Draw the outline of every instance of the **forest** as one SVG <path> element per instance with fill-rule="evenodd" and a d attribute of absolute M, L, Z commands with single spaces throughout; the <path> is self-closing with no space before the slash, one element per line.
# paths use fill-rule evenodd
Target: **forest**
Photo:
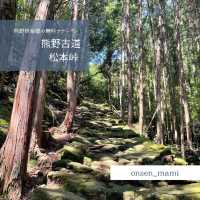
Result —
<path fill-rule="evenodd" d="M 110 181 L 110 166 L 118 165 L 200 165 L 200 0 L 0 0 L 0 20 L 14 20 L 19 21 L 34 20 L 53 20 L 88 21 L 88 65 L 85 70 L 79 70 L 53 71 L 49 70 L 5 71 L 0 68 L 0 200 L 177 200 L 181 199 L 190 200 L 200 200 L 200 181 L 137 180 L 131 181 Z M 0 55 L 6 50 L 1 47 L 4 41 L 1 33 L 0 38 Z M 33 49 L 37 47 L 28 45 Z"/>

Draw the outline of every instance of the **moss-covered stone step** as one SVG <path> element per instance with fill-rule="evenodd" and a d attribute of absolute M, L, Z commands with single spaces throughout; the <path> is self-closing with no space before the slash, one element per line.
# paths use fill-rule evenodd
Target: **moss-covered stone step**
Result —
<path fill-rule="evenodd" d="M 87 145 L 85 145 L 79 142 L 72 142 L 71 144 L 65 145 L 61 151 L 59 153 L 63 154 L 61 155 L 61 159 L 67 159 L 75 161 L 82 162 L 83 160 L 84 155 L 88 154 L 87 153 Z"/>
<path fill-rule="evenodd" d="M 80 196 L 76 194 L 65 190 L 61 185 L 52 184 L 47 186 L 45 185 L 43 185 L 34 190 L 32 194 L 31 195 L 31 200 L 86 200 L 85 198 Z"/>
<path fill-rule="evenodd" d="M 47 177 L 48 181 L 47 180 L 47 185 L 58 184 L 61 186 L 64 186 L 65 191 L 74 192 L 72 193 L 78 194 L 82 194 L 82 196 L 86 197 L 87 200 L 106 200 L 110 193 L 105 182 L 99 180 L 98 174 L 92 173 L 75 173 L 69 170 L 70 171 L 66 170 L 64 171 L 60 171 L 50 172 Z"/>
<path fill-rule="evenodd" d="M 86 165 L 76 162 L 69 162 L 68 165 L 68 167 L 72 169 L 73 171 L 81 173 L 88 173 L 93 171 L 91 168 Z"/>
<path fill-rule="evenodd" d="M 134 192 L 134 190 L 132 191 L 130 190 L 123 193 L 123 200 L 136 200 L 134 199 L 143 200 L 183 200 L 181 199 L 188 200 L 199 200 L 200 198 L 200 183 L 191 183 L 193 184 L 177 185 L 169 185 L 160 187 L 142 188 L 141 187 L 136 189 Z"/>

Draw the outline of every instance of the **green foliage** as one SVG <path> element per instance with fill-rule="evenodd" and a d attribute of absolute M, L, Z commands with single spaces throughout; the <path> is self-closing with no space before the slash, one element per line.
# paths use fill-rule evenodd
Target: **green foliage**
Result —
<path fill-rule="evenodd" d="M 82 95 L 82 96 L 87 97 L 94 99 L 98 101 L 105 101 L 107 97 L 107 84 L 106 80 L 102 74 L 102 73 L 99 72 L 99 68 L 98 65 L 92 64 L 90 67 L 86 77 L 83 81 L 84 82 L 82 86 L 81 84 L 80 87 L 83 88 Z M 84 81 L 85 80 L 87 81 Z"/>

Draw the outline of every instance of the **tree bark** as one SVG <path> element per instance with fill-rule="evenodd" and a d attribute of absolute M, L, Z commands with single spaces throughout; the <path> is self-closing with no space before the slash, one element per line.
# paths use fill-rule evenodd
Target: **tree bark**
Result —
<path fill-rule="evenodd" d="M 45 71 L 40 71 L 42 72 L 38 72 L 37 81 L 39 85 L 37 95 L 36 101 L 35 99 L 34 103 L 34 107 L 35 113 L 32 131 L 31 138 L 30 151 L 29 149 L 30 156 L 31 158 L 35 158 L 38 154 L 40 151 L 41 146 L 42 148 L 42 123 L 44 112 L 46 87 L 47 76 L 47 72 Z"/>
<path fill-rule="evenodd" d="M 120 116 L 123 120 L 124 116 L 124 102 L 125 86 L 125 60 L 124 45 L 122 41 L 121 54 L 122 54 L 121 57 L 122 55 L 121 62 L 120 77 L 119 88 L 120 86 L 119 93 L 120 109 Z"/>
<path fill-rule="evenodd" d="M 0 179 L 1 191 L 7 193 L 10 200 L 14 200 L 15 199 L 19 200 L 21 198 L 22 190 L 22 186 L 24 179 L 26 171 L 28 155 L 28 151 L 30 140 L 32 126 L 33 110 L 33 103 L 35 88 L 36 76 L 36 72 L 25 72 L 21 71 L 19 76 L 15 96 L 11 118 L 10 126 L 8 134 L 5 142 L 1 150 L 0 157 L 1 164 L 0 165 Z"/>
<path fill-rule="evenodd" d="M 181 122 L 181 124 L 185 124 L 186 135 L 187 141 L 187 146 L 190 148 L 192 148 L 192 135 L 190 125 L 190 115 L 188 102 L 187 97 L 186 82 L 184 65 L 182 55 L 180 31 L 180 24 L 181 20 L 180 13 L 180 4 L 179 0 L 175 0 L 175 23 L 176 39 L 177 49 L 176 53 L 177 55 L 177 59 L 179 70 L 179 75 L 180 93 L 180 99 L 181 105 L 183 108 L 183 110 L 184 118 L 182 118 L 183 122 Z M 184 129 L 182 129 L 181 135 L 184 135 Z M 182 136 L 183 138 L 185 137 L 183 136 Z"/>
<path fill-rule="evenodd" d="M 157 126 L 156 124 L 157 129 L 156 138 L 156 142 L 162 144 L 164 143 L 163 131 L 162 122 L 162 100 L 161 81 L 162 66 L 161 57 L 161 39 L 162 25 L 161 10 L 159 2 L 156 4 L 159 8 L 160 11 L 158 15 L 157 13 L 156 20 L 156 28 L 155 35 L 156 33 L 155 44 L 155 53 L 156 59 L 155 63 L 156 67 L 156 97 L 157 115 Z"/>
<path fill-rule="evenodd" d="M 68 102 L 68 110 L 63 123 L 64 127 L 66 128 L 68 133 L 71 131 L 73 124 L 77 102 L 76 85 L 76 72 L 70 71 L 69 71 L 67 75 L 67 86 Z"/>
<path fill-rule="evenodd" d="M 31 72 L 21 71 L 18 79 L 11 118 L 9 131 L 5 142 L 1 150 L 0 157 L 0 178 L 1 192 L 8 193 L 8 200 L 18 200 L 22 197 L 23 184 L 26 173 L 29 147 L 31 135 L 34 113 L 33 106 L 36 89 L 36 82 L 37 72 L 33 71 Z M 48 8 L 51 0 L 41 0 L 36 15 L 35 20 L 44 20 L 47 18 Z M 39 44 L 34 44 L 31 39 L 27 45 L 24 57 L 31 56 L 30 53 L 36 52 L 39 47 Z M 25 66 L 27 60 L 23 60 L 21 65 Z"/>
<path fill-rule="evenodd" d="M 137 30 L 139 34 L 139 44 L 140 56 L 139 63 L 140 67 L 139 78 L 139 131 L 142 136 L 144 133 L 144 120 L 145 122 L 144 115 L 144 73 L 145 69 L 144 64 L 144 39 L 143 35 L 142 18 L 142 0 L 138 0 L 137 2 L 138 12 L 137 26 Z"/>
<path fill-rule="evenodd" d="M 42 146 L 42 138 L 43 140 L 42 133 L 42 122 L 44 114 L 45 101 L 46 89 L 47 75 L 48 77 L 47 71 L 39 71 L 37 75 L 37 90 L 36 99 L 34 102 L 34 107 L 35 113 L 32 131 L 31 138 L 30 151 L 29 149 L 30 158 L 34 158 L 38 156 L 39 153 L 40 155 L 40 149 Z M 54 6 L 55 0 L 51 0 L 47 6 L 48 6 L 47 20 L 48 19 L 53 20 L 54 16 Z"/>
<path fill-rule="evenodd" d="M 130 24 L 130 0 L 124 0 L 123 3 L 124 3 L 123 8 L 123 25 L 124 23 L 123 32 L 123 38 L 125 46 L 127 61 L 127 74 L 128 92 L 128 126 L 132 126 L 133 116 L 133 95 L 132 78 L 132 54 L 130 40 L 130 33 L 131 29 Z"/>
<path fill-rule="evenodd" d="M 66 128 L 68 133 L 70 133 L 73 125 L 73 122 L 75 114 L 77 103 L 77 92 L 76 88 L 77 76 L 77 72 L 70 70 L 67 75 L 67 88 L 68 102 L 68 106 L 66 115 L 62 124 L 63 126 L 64 124 L 64 128 Z M 72 0 L 73 9 L 72 18 L 74 21 L 78 19 L 78 1 L 76 0 Z"/>

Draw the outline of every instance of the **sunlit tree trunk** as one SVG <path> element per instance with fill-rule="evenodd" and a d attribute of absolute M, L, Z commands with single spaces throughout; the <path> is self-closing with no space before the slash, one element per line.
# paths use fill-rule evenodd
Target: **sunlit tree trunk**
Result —
<path fill-rule="evenodd" d="M 140 66 L 139 77 L 139 131 L 141 135 L 144 134 L 144 75 L 145 71 L 144 60 L 144 41 L 143 34 L 142 17 L 142 0 L 138 0 L 137 2 L 138 12 L 137 27 L 139 35 L 139 43 L 140 57 L 139 62 Z"/>
<path fill-rule="evenodd" d="M 21 198 L 24 180 L 26 173 L 29 147 L 31 135 L 34 113 L 33 106 L 36 89 L 36 82 L 37 72 L 29 72 L 21 71 L 18 79 L 13 106 L 9 130 L 5 143 L 1 149 L 0 156 L 0 178 L 1 192 L 8 193 L 8 200 L 18 200 Z M 36 15 L 35 20 L 44 20 L 46 19 L 50 2 L 49 0 L 41 0 Z M 32 39 L 27 45 L 26 49 L 25 56 L 30 56 L 29 54 L 38 50 L 38 44 L 33 44 Z M 26 63 L 25 59 L 21 63 Z"/>
<path fill-rule="evenodd" d="M 120 116 L 123 120 L 124 116 L 124 109 L 125 109 L 124 105 L 125 85 L 125 73 L 126 69 L 125 69 L 126 67 L 125 62 L 126 58 L 125 47 L 125 39 L 124 35 L 125 27 L 125 19 L 123 14 L 121 24 L 121 61 L 120 78 L 120 92 L 119 90 L 120 96 L 119 94 L 120 98 Z M 121 11 L 124 11 L 124 7 L 123 10 Z"/>
<path fill-rule="evenodd" d="M 123 33 L 125 48 L 127 60 L 127 75 L 128 93 L 128 126 L 132 126 L 133 116 L 133 95 L 132 78 L 132 55 L 130 39 L 130 33 L 131 29 L 130 24 L 130 0 L 124 0 L 123 3 L 123 25 L 124 23 L 123 31 L 124 29 Z"/>
<path fill-rule="evenodd" d="M 74 117 L 77 103 L 76 88 L 76 72 L 70 71 L 69 71 L 67 75 L 67 86 L 68 102 L 68 108 L 67 113 L 66 115 L 63 123 L 68 132 L 70 132 L 72 128 L 73 124 Z"/>
<path fill-rule="evenodd" d="M 35 113 L 32 131 L 31 137 L 31 141 L 29 153 L 30 153 L 30 157 L 34 157 L 38 155 L 40 152 L 40 150 L 39 150 L 42 146 L 42 141 L 43 137 L 42 132 L 42 124 L 44 112 L 45 104 L 46 87 L 47 77 L 48 76 L 47 71 L 39 71 L 37 74 L 37 92 L 34 103 L 34 107 Z M 54 17 L 54 6 L 55 0 L 51 0 L 49 6 L 47 15 L 47 19 L 52 20 Z"/>
<path fill-rule="evenodd" d="M 156 70 L 156 97 L 157 115 L 157 127 L 156 138 L 156 142 L 162 144 L 164 143 L 163 138 L 164 140 L 163 136 L 162 117 L 162 101 L 161 80 L 162 71 L 161 52 L 161 37 L 162 25 L 161 10 L 159 2 L 159 0 L 156 5 L 157 5 L 157 9 L 159 9 L 159 14 L 157 14 L 156 19 L 155 42 L 155 54 L 156 58 L 155 62 Z M 156 12 L 158 12 L 157 10 Z"/>
<path fill-rule="evenodd" d="M 180 4 L 179 0 L 175 0 L 175 28 L 176 34 L 177 56 L 177 61 L 179 69 L 179 75 L 180 93 L 180 98 L 181 106 L 183 107 L 183 111 L 184 117 L 182 117 L 183 122 L 181 122 L 181 124 L 185 124 L 186 135 L 187 141 L 187 146 L 190 148 L 192 148 L 192 135 L 190 125 L 190 115 L 188 102 L 187 98 L 186 81 L 184 65 L 182 55 L 180 29 L 180 24 L 181 20 L 180 13 Z M 185 135 L 184 134 L 184 130 L 182 127 L 181 131 L 182 129 L 181 135 Z M 185 136 L 181 136 L 183 137 Z"/>
<path fill-rule="evenodd" d="M 71 131 L 73 124 L 73 122 L 75 114 L 77 103 L 77 93 L 76 88 L 77 76 L 77 72 L 70 70 L 67 75 L 67 89 L 68 101 L 68 105 L 67 112 L 65 118 L 63 122 L 64 128 L 66 128 L 68 133 Z M 72 17 L 74 21 L 78 19 L 78 0 L 72 0 L 73 10 Z"/>
<path fill-rule="evenodd" d="M 45 71 L 41 71 L 43 72 L 38 72 L 37 81 L 38 85 L 39 83 L 38 89 L 37 96 L 36 94 L 36 99 L 34 102 L 34 106 L 35 114 L 34 118 L 32 131 L 31 138 L 30 151 L 29 149 L 30 155 L 30 157 L 35 157 L 40 151 L 40 149 L 42 145 L 42 124 L 44 112 L 45 100 L 46 86 L 47 76 L 47 72 Z"/>

